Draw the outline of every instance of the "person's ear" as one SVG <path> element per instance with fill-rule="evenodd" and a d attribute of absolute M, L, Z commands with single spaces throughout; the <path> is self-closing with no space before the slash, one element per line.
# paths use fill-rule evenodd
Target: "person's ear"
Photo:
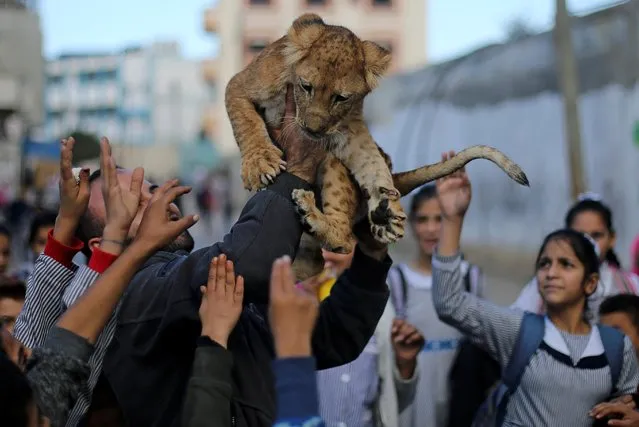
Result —
<path fill-rule="evenodd" d="M 584 292 L 585 292 L 587 296 L 591 296 L 596 290 L 599 283 L 600 278 L 598 273 L 593 273 L 588 278 L 585 283 L 584 288 Z"/>
<path fill-rule="evenodd" d="M 88 246 L 91 251 L 92 253 L 96 247 L 98 247 L 101 241 L 101 238 L 97 237 L 95 237 L 88 240 Z"/>

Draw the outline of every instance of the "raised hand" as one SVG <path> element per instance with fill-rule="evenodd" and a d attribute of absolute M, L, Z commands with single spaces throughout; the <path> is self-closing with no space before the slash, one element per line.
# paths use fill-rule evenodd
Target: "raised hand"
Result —
<path fill-rule="evenodd" d="M 59 183 L 60 201 L 60 205 L 58 215 L 54 229 L 54 238 L 58 241 L 64 244 L 70 244 L 72 240 L 80 220 L 87 208 L 90 194 L 89 176 L 90 172 L 87 168 L 81 170 L 79 176 L 79 183 L 75 177 L 72 169 L 73 159 L 73 150 L 75 143 L 74 138 L 70 137 L 61 141 L 60 164 L 60 179 Z"/>
<path fill-rule="evenodd" d="M 106 212 L 106 222 L 105 229 L 120 234 L 122 239 L 126 238 L 128 234 L 130 226 L 137 213 L 140 204 L 141 192 L 144 179 L 144 168 L 137 168 L 133 171 L 130 184 L 128 187 L 121 185 L 118 179 L 115 162 L 113 158 L 110 144 L 107 138 L 103 137 L 100 141 L 100 164 L 102 180 L 102 192 L 105 204 Z"/>
<path fill-rule="evenodd" d="M 397 365 L 400 373 L 404 379 L 412 378 L 417 362 L 417 356 L 422 349 L 425 343 L 425 339 L 418 329 L 404 320 L 400 319 L 394 319 L 391 331 L 391 339 L 395 355 Z"/>
<path fill-rule="evenodd" d="M 219 257 L 213 258 L 210 265 L 207 285 L 200 287 L 202 298 L 199 314 L 202 325 L 202 336 L 206 336 L 226 348 L 229 335 L 235 326 L 241 314 L 244 292 L 244 280 L 241 276 L 235 277 L 233 262 L 228 260 L 224 254 Z"/>
<path fill-rule="evenodd" d="M 639 412 L 635 411 L 633 405 L 621 402 L 605 402 L 595 406 L 589 415 L 597 420 L 608 419 L 607 425 L 614 426 L 618 426 L 639 427 Z"/>
<path fill-rule="evenodd" d="M 470 203 L 472 194 L 470 181 L 464 167 L 450 175 L 440 179 L 436 183 L 438 195 L 438 199 L 442 212 L 444 219 L 461 219 L 465 215 Z M 442 161 L 446 161 L 449 158 L 454 157 L 455 151 L 451 151 L 442 154 Z"/>
<path fill-rule="evenodd" d="M 196 223 L 199 219 L 199 215 L 188 215 L 178 219 L 171 211 L 171 205 L 176 198 L 191 191 L 191 187 L 182 186 L 178 186 L 178 180 L 174 179 L 168 181 L 164 184 L 156 189 L 145 211 L 136 235 L 133 242 L 144 251 L 154 252 L 164 247 L 182 233 Z"/>
<path fill-rule="evenodd" d="M 271 273 L 269 319 L 274 337 L 276 352 L 278 357 L 303 357 L 311 355 L 311 337 L 319 312 L 319 302 L 316 294 L 296 287 L 290 257 L 284 257 L 275 261 Z"/>

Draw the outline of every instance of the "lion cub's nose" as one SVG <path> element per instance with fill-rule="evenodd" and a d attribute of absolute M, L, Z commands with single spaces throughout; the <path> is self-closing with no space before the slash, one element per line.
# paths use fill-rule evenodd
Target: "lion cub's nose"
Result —
<path fill-rule="evenodd" d="M 319 138 L 323 137 L 323 133 L 319 130 L 314 130 L 308 127 L 305 127 L 305 131 L 312 137 L 315 138 Z"/>

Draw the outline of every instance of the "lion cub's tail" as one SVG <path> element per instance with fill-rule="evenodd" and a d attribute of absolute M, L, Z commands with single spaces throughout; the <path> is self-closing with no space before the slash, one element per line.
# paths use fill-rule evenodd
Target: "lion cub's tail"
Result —
<path fill-rule="evenodd" d="M 414 189 L 424 184 L 448 175 L 454 172 L 473 160 L 481 158 L 489 160 L 501 168 L 511 178 L 518 183 L 525 186 L 529 186 L 528 178 L 521 168 L 503 153 L 496 149 L 485 145 L 477 145 L 465 149 L 458 153 L 453 157 L 443 162 L 425 166 L 409 171 L 393 174 L 393 181 L 396 188 L 403 196 L 409 193 Z"/>

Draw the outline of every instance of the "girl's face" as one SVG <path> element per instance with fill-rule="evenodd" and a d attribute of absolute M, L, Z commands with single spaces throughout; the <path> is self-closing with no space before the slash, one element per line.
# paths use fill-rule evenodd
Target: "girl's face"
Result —
<path fill-rule="evenodd" d="M 583 265 L 568 242 L 564 240 L 556 239 L 548 242 L 542 252 L 538 262 L 536 276 L 540 294 L 548 307 L 570 307 L 583 304 L 586 297 L 595 291 L 598 281 L 598 274 L 593 274 L 584 282 L 584 274 L 585 270 Z"/>
<path fill-rule="evenodd" d="M 604 221 L 599 213 L 592 211 L 585 211 L 576 215 L 570 227 L 570 228 L 588 235 L 597 243 L 600 253 L 601 260 L 605 259 L 606 254 L 613 248 L 616 242 L 616 236 L 608 230 Z"/>
<path fill-rule="evenodd" d="M 439 239 L 441 227 L 441 210 L 438 202 L 436 198 L 432 198 L 421 203 L 411 220 L 411 225 L 419 246 L 420 251 L 423 255 L 432 256 Z"/>

